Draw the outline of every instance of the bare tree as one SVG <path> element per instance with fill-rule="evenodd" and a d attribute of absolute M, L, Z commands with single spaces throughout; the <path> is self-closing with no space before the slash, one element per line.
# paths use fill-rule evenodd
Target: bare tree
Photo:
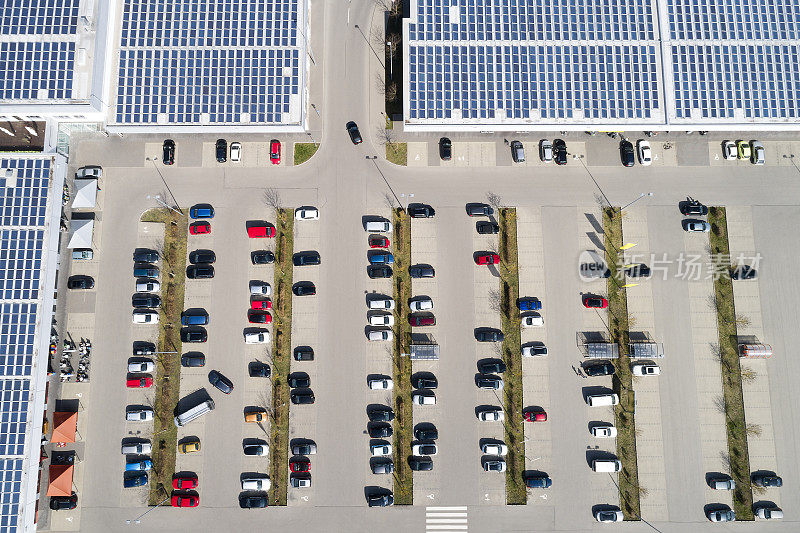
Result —
<path fill-rule="evenodd" d="M 750 326 L 751 322 L 750 318 L 746 316 L 741 315 L 737 315 L 734 320 L 735 324 L 739 327 L 746 327 Z"/>
<path fill-rule="evenodd" d="M 393 129 L 387 129 L 383 127 L 379 126 L 375 129 L 380 143 L 384 145 L 395 145 L 395 134 Z"/>
<path fill-rule="evenodd" d="M 725 401 L 724 397 L 721 395 L 717 395 L 719 396 L 715 396 L 713 402 L 716 409 L 716 410 L 722 414 L 725 414 L 726 410 Z"/>
<path fill-rule="evenodd" d="M 759 375 L 756 370 L 750 367 L 746 366 L 742 366 L 740 374 L 741 374 L 741 378 L 744 383 L 753 383 Z"/>
<path fill-rule="evenodd" d="M 263 200 L 265 204 L 273 208 L 277 211 L 282 207 L 282 202 L 280 194 L 278 190 L 273 188 L 268 188 L 264 190 L 263 196 Z"/>
<path fill-rule="evenodd" d="M 502 309 L 501 295 L 498 287 L 494 289 L 490 289 L 488 293 L 489 305 L 492 311 L 493 311 L 501 315 Z"/>
<path fill-rule="evenodd" d="M 399 54 L 402 43 L 402 35 L 398 33 L 389 33 L 386 37 L 386 44 L 384 44 L 390 48 L 390 57 L 395 57 Z"/>
<path fill-rule="evenodd" d="M 398 94 L 398 87 L 396 82 L 390 81 L 386 86 L 385 92 L 385 96 L 386 100 L 390 102 L 394 102 L 397 98 Z"/>
<path fill-rule="evenodd" d="M 387 84 L 384 75 L 380 72 L 376 72 L 374 80 L 375 85 L 375 89 L 382 95 L 386 95 Z"/>
<path fill-rule="evenodd" d="M 501 196 L 489 190 L 486 194 L 486 198 L 488 203 L 496 209 L 494 210 L 499 210 L 501 205 L 502 200 Z"/>
<path fill-rule="evenodd" d="M 759 438 L 762 434 L 762 428 L 759 424 L 749 423 L 746 426 L 746 433 L 748 437 L 752 437 Z"/>

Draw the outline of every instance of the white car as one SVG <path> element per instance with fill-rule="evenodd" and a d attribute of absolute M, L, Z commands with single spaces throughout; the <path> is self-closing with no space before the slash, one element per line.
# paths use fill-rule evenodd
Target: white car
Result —
<path fill-rule="evenodd" d="M 599 522 L 603 523 L 610 522 L 619 522 L 623 521 L 623 514 L 621 510 L 597 510 L 594 514 L 595 519 Z"/>
<path fill-rule="evenodd" d="M 373 378 L 368 380 L 368 385 L 371 390 L 391 390 L 393 387 L 393 383 L 392 379 L 388 378 Z"/>
<path fill-rule="evenodd" d="M 428 391 L 424 392 L 417 390 L 412 393 L 412 404 L 417 405 L 436 405 L 436 400 L 435 393 L 432 391 Z"/>
<path fill-rule="evenodd" d="M 421 444 L 416 444 L 412 446 L 412 454 L 417 456 L 421 456 L 425 455 L 432 456 L 437 454 L 438 450 L 437 445 L 432 443 L 425 443 Z"/>
<path fill-rule="evenodd" d="M 270 332 L 266 330 L 261 331 L 245 333 L 244 337 L 246 344 L 265 344 L 270 342 Z"/>
<path fill-rule="evenodd" d="M 522 317 L 521 324 L 523 328 L 542 327 L 544 324 L 543 317 L 538 313 L 532 313 Z"/>
<path fill-rule="evenodd" d="M 542 345 L 529 345 L 527 346 L 523 346 L 521 350 L 521 355 L 525 357 L 530 357 L 547 356 L 547 350 L 546 346 Z"/>
<path fill-rule="evenodd" d="M 392 453 L 392 446 L 388 444 L 377 444 L 371 446 L 371 456 L 373 457 L 386 456 L 390 456 Z"/>
<path fill-rule="evenodd" d="M 74 177 L 80 179 L 85 178 L 98 178 L 102 177 L 102 167 L 94 165 L 87 166 L 81 167 L 77 170 Z"/>
<path fill-rule="evenodd" d="M 394 325 L 394 316 L 391 314 L 374 314 L 369 317 L 369 326 L 386 326 L 390 327 Z"/>
<path fill-rule="evenodd" d="M 381 329 L 379 330 L 372 330 L 368 332 L 368 341 L 391 341 L 393 338 L 393 331 L 386 329 Z"/>
<path fill-rule="evenodd" d="M 311 487 L 311 477 L 300 477 L 297 475 L 292 475 L 290 481 L 293 488 L 307 488 Z"/>
<path fill-rule="evenodd" d="M 150 454 L 152 450 L 152 446 L 150 442 L 136 442 L 138 443 L 123 444 L 121 449 L 121 453 L 126 455 L 130 454 L 135 455 L 146 455 Z"/>
<path fill-rule="evenodd" d="M 373 299 L 369 301 L 369 309 L 378 309 L 393 310 L 395 307 L 395 301 L 391 298 L 379 298 L 377 299 Z"/>
<path fill-rule="evenodd" d="M 651 165 L 652 161 L 652 154 L 650 144 L 647 140 L 639 140 L 637 144 L 638 152 L 638 158 L 641 165 L 646 166 Z"/>
<path fill-rule="evenodd" d="M 685 219 L 683 222 L 683 229 L 688 232 L 697 232 L 706 233 L 710 232 L 711 227 L 709 223 L 701 220 Z"/>
<path fill-rule="evenodd" d="M 126 411 L 126 420 L 131 421 L 148 421 L 153 420 L 154 414 L 153 410 L 148 408 L 141 409 L 132 409 Z"/>
<path fill-rule="evenodd" d="M 128 364 L 128 373 L 150 373 L 154 371 L 155 367 L 154 363 L 151 361 L 141 361 L 137 362 L 132 362 Z"/>
<path fill-rule="evenodd" d="M 250 294 L 253 295 L 267 296 L 271 296 L 271 288 L 270 284 L 262 281 L 250 281 Z"/>
<path fill-rule="evenodd" d="M 497 409 L 480 411 L 478 414 L 478 419 L 482 421 L 498 421 L 500 422 L 504 421 L 504 412 L 499 408 L 495 408 Z"/>
<path fill-rule="evenodd" d="M 483 460 L 482 465 L 483 469 L 488 472 L 504 472 L 507 468 L 507 463 L 503 460 L 493 460 Z"/>
<path fill-rule="evenodd" d="M 722 146 L 724 160 L 737 160 L 737 150 L 736 143 L 730 140 L 724 140 Z"/>
<path fill-rule="evenodd" d="M 230 160 L 233 162 L 239 162 L 241 159 L 241 154 L 242 148 L 240 142 L 232 142 L 230 145 Z"/>
<path fill-rule="evenodd" d="M 319 220 L 319 213 L 317 208 L 309 206 L 305 206 L 295 209 L 295 220 Z"/>
<path fill-rule="evenodd" d="M 659 366 L 655 364 L 651 363 L 641 363 L 632 365 L 631 370 L 634 376 L 655 376 L 660 375 L 661 371 Z"/>
<path fill-rule="evenodd" d="M 414 300 L 408 304 L 411 312 L 432 311 L 434 307 L 433 299 L 429 298 L 424 298 L 420 299 Z"/>
<path fill-rule="evenodd" d="M 482 446 L 481 450 L 483 454 L 503 456 L 507 455 L 508 449 L 506 445 L 501 443 L 486 443 Z"/>
<path fill-rule="evenodd" d="M 143 282 L 136 282 L 136 292 L 145 293 L 152 293 L 160 291 L 160 282 L 153 280 Z"/>
<path fill-rule="evenodd" d="M 242 490 L 263 491 L 268 491 L 271 487 L 271 480 L 266 477 L 261 478 L 242 478 L 241 483 Z"/>
<path fill-rule="evenodd" d="M 593 436 L 597 438 L 616 438 L 617 434 L 617 428 L 610 426 L 596 426 L 592 427 L 590 431 Z"/>
<path fill-rule="evenodd" d="M 750 142 L 751 150 L 751 154 L 750 159 L 752 164 L 757 165 L 765 165 L 765 149 L 762 143 L 758 141 L 752 140 Z"/>
<path fill-rule="evenodd" d="M 158 313 L 153 311 L 137 309 L 133 311 L 132 317 L 133 323 L 138 324 L 155 324 L 159 322 L 159 317 Z"/>

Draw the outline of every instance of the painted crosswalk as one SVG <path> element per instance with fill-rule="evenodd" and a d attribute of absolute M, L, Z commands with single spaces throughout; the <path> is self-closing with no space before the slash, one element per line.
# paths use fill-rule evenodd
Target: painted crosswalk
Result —
<path fill-rule="evenodd" d="M 466 506 L 447 507 L 437 506 L 435 507 L 426 507 L 426 532 L 439 533 L 457 532 L 462 533 L 468 530 L 468 515 Z"/>

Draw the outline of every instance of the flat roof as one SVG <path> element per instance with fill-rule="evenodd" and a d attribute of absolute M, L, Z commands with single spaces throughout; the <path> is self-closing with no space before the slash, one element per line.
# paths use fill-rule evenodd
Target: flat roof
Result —
<path fill-rule="evenodd" d="M 800 14 L 796 0 L 780 0 L 755 5 L 746 0 L 589 0 L 522 0 L 510 3 L 506 0 L 411 0 L 409 20 L 404 21 L 404 118 L 407 129 L 483 129 L 592 128 L 638 126 L 648 129 L 694 125 L 726 127 L 739 126 L 760 128 L 795 127 L 800 116 Z"/>

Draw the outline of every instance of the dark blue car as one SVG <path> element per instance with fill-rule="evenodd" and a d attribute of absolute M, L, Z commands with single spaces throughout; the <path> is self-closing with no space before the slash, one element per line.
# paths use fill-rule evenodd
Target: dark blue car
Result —
<path fill-rule="evenodd" d="M 525 483 L 528 488 L 548 488 L 552 486 L 552 482 L 550 477 L 545 475 L 532 475 L 525 478 Z"/>
<path fill-rule="evenodd" d="M 124 483 L 123 481 L 124 488 L 130 488 L 142 486 L 146 485 L 148 481 L 148 475 L 145 473 L 140 473 L 135 475 L 131 475 L 124 478 Z"/>

